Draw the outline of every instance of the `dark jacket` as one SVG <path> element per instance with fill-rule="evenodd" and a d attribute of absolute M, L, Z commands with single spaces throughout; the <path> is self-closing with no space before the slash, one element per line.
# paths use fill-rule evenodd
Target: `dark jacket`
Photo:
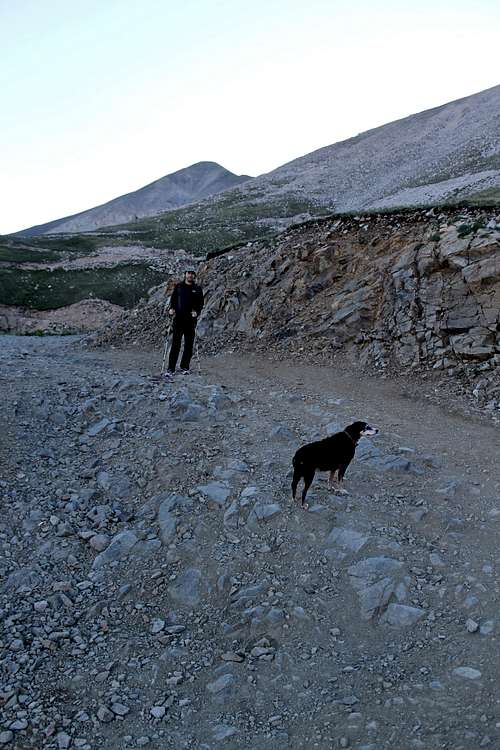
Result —
<path fill-rule="evenodd" d="M 199 316 L 203 307 L 204 301 L 203 293 L 201 287 L 196 284 L 189 285 L 184 280 L 175 286 L 170 299 L 170 308 L 174 310 L 177 316 L 182 317 L 190 317 L 193 310 Z"/>

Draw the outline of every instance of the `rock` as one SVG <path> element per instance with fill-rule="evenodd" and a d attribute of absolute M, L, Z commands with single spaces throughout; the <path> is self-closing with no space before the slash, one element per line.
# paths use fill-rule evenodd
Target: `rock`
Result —
<path fill-rule="evenodd" d="M 98 552 L 102 552 L 109 544 L 109 537 L 105 534 L 97 534 L 90 538 L 89 543 L 92 548 Z"/>
<path fill-rule="evenodd" d="M 10 729 L 17 732 L 17 731 L 21 731 L 28 728 L 28 722 L 24 719 L 18 719 L 16 720 L 10 724 Z"/>
<path fill-rule="evenodd" d="M 128 714 L 130 710 L 128 707 L 121 703 L 117 702 L 111 705 L 111 710 L 115 715 L 120 716 L 124 716 Z"/>
<path fill-rule="evenodd" d="M 236 498 L 227 509 L 224 514 L 224 526 L 228 528 L 234 529 L 238 528 L 240 519 L 240 505 L 239 498 Z"/>
<path fill-rule="evenodd" d="M 174 512 L 176 508 L 177 508 L 183 504 L 184 498 L 175 494 L 170 494 L 160 504 L 158 512 L 158 521 L 160 536 L 161 540 L 165 546 L 168 546 L 175 536 L 178 520 Z"/>
<path fill-rule="evenodd" d="M 471 618 L 468 618 L 466 622 L 466 628 L 467 632 L 472 633 L 470 634 L 477 632 L 479 629 L 479 624 Z"/>
<path fill-rule="evenodd" d="M 66 750 L 70 747 L 71 743 L 71 737 L 67 733 L 63 732 L 59 732 L 56 737 L 57 742 L 59 750 Z"/>
<path fill-rule="evenodd" d="M 257 502 L 252 509 L 249 515 L 248 522 L 257 521 L 257 522 L 270 520 L 282 512 L 280 504 L 272 503 Z"/>
<path fill-rule="evenodd" d="M 230 488 L 225 484 L 218 482 L 211 482 L 205 485 L 199 485 L 196 489 L 217 506 L 223 509 L 231 492 Z"/>
<path fill-rule="evenodd" d="M 95 558 L 92 569 L 96 570 L 114 561 L 122 560 L 129 555 L 138 541 L 138 538 L 132 531 L 126 530 L 116 535 L 106 549 Z"/>
<path fill-rule="evenodd" d="M 238 663 L 244 661 L 244 657 L 243 654 L 231 651 L 221 654 L 221 659 L 224 661 L 230 662 L 234 662 Z"/>
<path fill-rule="evenodd" d="M 223 724 L 215 725 L 212 730 L 213 734 L 214 740 L 220 742 L 238 733 L 238 729 L 236 727 Z"/>
<path fill-rule="evenodd" d="M 95 437 L 107 428 L 111 424 L 111 420 L 105 417 L 100 420 L 92 425 L 88 428 L 86 434 L 90 437 Z"/>
<path fill-rule="evenodd" d="M 206 687 L 207 691 L 213 695 L 213 696 L 218 697 L 222 694 L 228 694 L 234 686 L 236 682 L 236 678 L 230 673 L 226 673 L 217 678 L 214 682 L 207 683 Z"/>
<path fill-rule="evenodd" d="M 181 574 L 174 584 L 170 585 L 168 590 L 172 599 L 180 604 L 192 607 L 196 606 L 200 602 L 201 596 L 201 587 L 202 575 L 199 569 L 193 568 L 189 568 Z"/>
<path fill-rule="evenodd" d="M 101 723 L 108 723 L 114 720 L 114 714 L 105 706 L 101 705 L 97 711 L 97 717 Z"/>
<path fill-rule="evenodd" d="M 153 706 L 150 710 L 150 714 L 153 718 L 157 719 L 161 719 L 165 716 L 166 712 L 166 710 L 165 706 Z"/>
<path fill-rule="evenodd" d="M 161 619 L 157 618 L 158 619 L 153 619 L 151 622 L 151 626 L 150 630 L 151 634 L 157 634 L 161 632 L 164 628 L 165 626 L 165 621 Z"/>
<path fill-rule="evenodd" d="M 404 627 L 412 625 L 419 621 L 425 614 L 425 610 L 415 607 L 390 603 L 381 619 L 381 621 L 393 626 Z"/>
<path fill-rule="evenodd" d="M 460 667 L 453 669 L 453 674 L 460 677 L 470 680 L 475 680 L 481 678 L 481 672 L 475 668 L 469 667 Z"/>
<path fill-rule="evenodd" d="M 9 730 L 5 731 L 0 732 L 0 746 L 3 746 L 13 742 L 14 736 L 13 732 Z"/>
<path fill-rule="evenodd" d="M 368 542 L 369 536 L 353 529 L 342 527 L 334 527 L 327 538 L 325 543 L 327 547 L 335 546 L 345 553 L 357 553 Z"/>
<path fill-rule="evenodd" d="M 362 620 L 368 620 L 381 614 L 391 597 L 396 591 L 399 581 L 403 574 L 403 564 L 396 560 L 384 557 L 376 557 L 363 560 L 349 567 L 348 571 L 351 583 L 357 592 L 360 602 Z"/>
<path fill-rule="evenodd" d="M 493 620 L 489 620 L 484 622 L 483 622 L 480 627 L 480 631 L 481 635 L 490 635 L 494 630 L 494 622 Z"/>

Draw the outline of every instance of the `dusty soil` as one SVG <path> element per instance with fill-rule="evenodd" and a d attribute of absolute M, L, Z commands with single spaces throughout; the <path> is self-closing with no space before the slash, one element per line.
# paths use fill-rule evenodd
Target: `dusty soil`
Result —
<path fill-rule="evenodd" d="M 0 341 L 3 433 L 0 454 L 2 505 L 1 609 L 3 617 L 0 741 L 5 747 L 28 748 L 254 748 L 463 749 L 500 746 L 500 704 L 497 699 L 500 487 L 498 472 L 498 429 L 486 417 L 431 402 L 434 394 L 398 381 L 365 378 L 340 369 L 231 354 L 202 358 L 200 370 L 167 384 L 156 378 L 162 354 L 116 351 L 81 351 L 69 339 L 4 337 Z M 346 477 L 347 496 L 330 492 L 322 476 L 315 479 L 307 512 L 290 502 L 290 458 L 299 445 L 361 418 L 381 429 L 377 439 L 362 442 Z"/>

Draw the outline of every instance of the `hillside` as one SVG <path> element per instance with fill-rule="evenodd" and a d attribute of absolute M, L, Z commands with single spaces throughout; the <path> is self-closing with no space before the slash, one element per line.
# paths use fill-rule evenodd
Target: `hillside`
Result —
<path fill-rule="evenodd" d="M 436 203 L 467 198 L 492 188 L 500 188 L 500 85 L 487 90 L 367 131 L 347 140 L 320 149 L 288 163 L 240 188 L 235 192 L 245 195 L 261 191 L 266 195 L 284 192 L 307 196 L 320 202 L 334 203 L 337 211 L 345 211 Z"/>
<path fill-rule="evenodd" d="M 381 127 L 300 158 L 272 172 L 194 203 L 151 216 L 82 234 L 63 233 L 63 225 L 59 225 L 58 234 L 2 238 L 0 245 L 0 303 L 39 309 L 75 304 L 90 294 L 130 308 L 146 293 L 148 284 L 158 284 L 170 267 L 190 263 L 227 247 L 276 237 L 291 225 L 337 212 L 341 209 L 350 211 L 365 206 L 381 206 L 386 210 L 398 203 L 444 205 L 496 206 L 500 205 L 500 86 Z M 184 188 L 193 176 L 193 167 L 184 171 Z M 222 169 L 212 164 L 209 172 L 213 177 Z M 197 188 L 200 192 L 208 186 L 202 179 Z"/>
<path fill-rule="evenodd" d="M 212 258 L 200 267 L 199 278 L 204 287 L 207 301 L 198 329 L 204 349 L 211 352 L 230 349 L 269 352 L 328 363 L 344 357 L 359 368 L 377 368 L 380 372 L 442 370 L 459 382 L 462 377 L 480 384 L 475 397 L 494 406 L 500 398 L 500 212 L 495 209 L 451 208 L 327 217 L 292 227 L 273 240 L 252 242 Z M 160 346 L 165 328 L 159 295 L 104 327 L 93 339 L 101 346 Z"/>
<path fill-rule="evenodd" d="M 149 216 L 187 204 L 199 201 L 211 195 L 225 190 L 251 178 L 247 176 L 237 176 L 214 162 L 200 162 L 163 177 L 135 191 L 114 199 L 94 208 L 20 231 L 15 235 L 28 237 L 51 233 L 68 233 L 89 232 L 102 227 L 130 222 L 142 217 Z"/>

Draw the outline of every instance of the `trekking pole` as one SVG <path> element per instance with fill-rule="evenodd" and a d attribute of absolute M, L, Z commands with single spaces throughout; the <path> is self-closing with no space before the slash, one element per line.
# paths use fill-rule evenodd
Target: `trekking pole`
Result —
<path fill-rule="evenodd" d="M 165 334 L 165 341 L 164 346 L 162 363 L 161 370 L 161 376 L 163 376 L 165 372 L 165 366 L 168 348 L 169 337 L 171 332 L 172 327 L 169 320 L 168 322 Z"/>
<path fill-rule="evenodd" d="M 161 369 L 161 376 L 163 376 L 165 371 L 165 365 L 168 346 L 168 331 L 167 334 L 165 338 L 165 341 L 163 353 L 163 357 Z"/>
<path fill-rule="evenodd" d="M 195 344 L 196 348 L 196 353 L 197 365 L 198 375 L 202 374 L 201 373 L 200 358 L 199 353 L 199 349 L 197 339 Z"/>

